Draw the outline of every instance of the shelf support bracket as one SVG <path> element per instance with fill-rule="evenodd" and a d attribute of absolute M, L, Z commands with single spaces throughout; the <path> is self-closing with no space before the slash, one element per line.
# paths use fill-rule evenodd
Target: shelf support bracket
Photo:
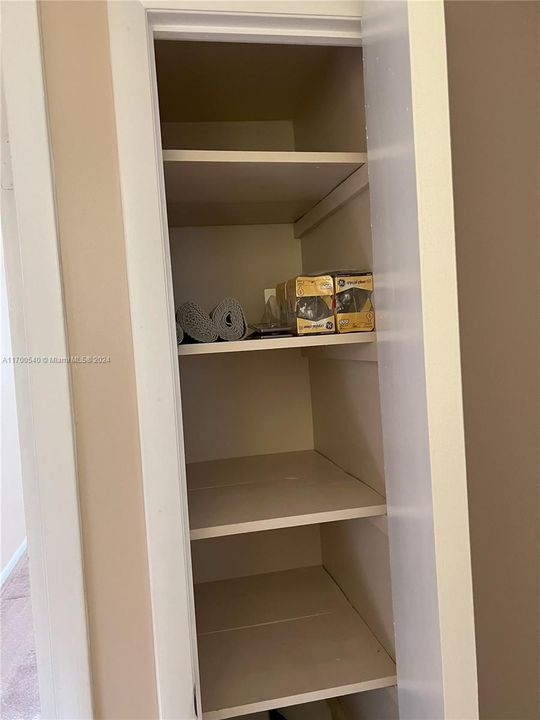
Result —
<path fill-rule="evenodd" d="M 332 214 L 353 198 L 355 197 L 368 187 L 369 182 L 367 162 L 353 173 L 294 223 L 294 234 L 296 238 L 300 238 L 321 223 L 324 219 Z"/>

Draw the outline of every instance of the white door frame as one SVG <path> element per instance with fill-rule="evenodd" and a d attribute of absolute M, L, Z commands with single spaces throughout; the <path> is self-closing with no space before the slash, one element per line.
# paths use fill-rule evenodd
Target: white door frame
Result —
<path fill-rule="evenodd" d="M 373 239 L 380 271 L 377 303 L 390 309 L 378 314 L 379 365 L 382 384 L 391 387 L 401 366 L 415 371 L 410 392 L 400 395 L 398 406 L 384 391 L 382 396 L 399 695 L 402 719 L 444 718 L 471 720 L 477 717 L 476 671 L 462 414 L 444 23 L 442 0 L 427 3 L 367 2 L 365 56 L 370 80 L 377 83 L 379 54 L 399 63 L 394 70 L 402 85 L 388 83 L 388 96 L 370 98 L 371 114 L 387 112 L 398 99 L 404 103 L 396 117 L 402 125 L 401 145 L 385 156 L 386 146 L 370 145 L 373 162 Z M 134 347 L 160 718 L 193 718 L 200 703 L 194 623 L 180 392 L 153 47 L 153 38 L 361 45 L 360 19 L 354 12 L 360 3 L 317 3 L 322 13 L 336 12 L 337 4 L 354 11 L 340 17 L 265 12 L 272 3 L 227 1 L 228 13 L 212 1 L 134 0 L 128 3 L 109 2 L 109 22 L 120 171 Z M 402 202 L 393 206 L 384 184 L 400 193 L 391 177 L 394 167 L 401 181 L 411 184 L 405 216 Z M 414 463 L 402 440 L 402 427 L 412 402 L 415 408 L 411 440 L 421 449 Z M 388 262 L 396 246 L 410 261 L 407 278 Z M 395 296 L 408 302 L 401 312 L 391 313 Z M 460 602 L 456 602 L 454 586 L 459 587 Z M 435 169 L 430 162 L 430 154 L 438 159 Z M 399 237 L 388 230 L 401 226 Z"/>
<path fill-rule="evenodd" d="M 69 367 L 65 362 L 51 362 L 50 358 L 68 358 L 68 349 L 56 217 L 55 200 L 42 63 L 38 8 L 35 0 L 2 3 L 2 79 L 5 101 L 2 116 L 2 228 L 13 354 L 24 360 L 14 365 L 32 603 L 42 718 L 73 720 L 92 718 L 91 680 L 79 510 L 77 474 Z"/>

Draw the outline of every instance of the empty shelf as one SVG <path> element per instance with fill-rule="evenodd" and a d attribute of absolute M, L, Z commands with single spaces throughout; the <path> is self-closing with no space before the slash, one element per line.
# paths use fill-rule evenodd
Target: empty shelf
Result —
<path fill-rule="evenodd" d="M 195 592 L 203 713 L 204 720 L 221 720 L 245 714 L 395 685 L 396 679 L 394 663 L 331 578 L 322 567 L 316 566 L 195 585 Z"/>
<path fill-rule="evenodd" d="M 187 464 L 188 499 L 190 522 L 190 536 L 192 540 L 303 525 L 382 515 L 386 513 L 385 499 L 359 480 L 350 475 L 315 451 L 309 450 Z"/>
<path fill-rule="evenodd" d="M 303 152 L 164 150 L 163 155 L 169 226 L 180 226 L 291 223 L 296 221 L 367 161 L 367 153 L 325 153 Z"/>
<path fill-rule="evenodd" d="M 301 348 L 328 346 L 340 346 L 376 342 L 376 332 L 357 333 L 302 336 L 292 336 L 263 339 L 250 339 L 228 342 L 200 343 L 186 343 L 178 346 L 178 355 L 182 356 L 203 354 L 267 350 Z"/>

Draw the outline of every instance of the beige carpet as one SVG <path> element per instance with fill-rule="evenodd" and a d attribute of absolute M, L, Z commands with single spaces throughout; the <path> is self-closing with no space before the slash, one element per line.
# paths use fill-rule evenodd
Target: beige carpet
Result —
<path fill-rule="evenodd" d="M 0 685 L 1 689 L 0 712 L 0 720 L 37 720 L 41 718 L 30 597 L 30 588 L 27 557 L 25 556 L 19 563 L 1 590 L 0 600 L 1 642 L 0 665 Z"/>

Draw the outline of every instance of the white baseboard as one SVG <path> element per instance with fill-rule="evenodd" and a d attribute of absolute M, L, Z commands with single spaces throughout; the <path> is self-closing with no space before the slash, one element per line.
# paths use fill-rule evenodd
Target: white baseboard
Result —
<path fill-rule="evenodd" d="M 9 577 L 19 561 L 26 551 L 27 549 L 27 540 L 26 537 L 2 570 L 0 576 L 0 587 L 2 587 Z"/>

